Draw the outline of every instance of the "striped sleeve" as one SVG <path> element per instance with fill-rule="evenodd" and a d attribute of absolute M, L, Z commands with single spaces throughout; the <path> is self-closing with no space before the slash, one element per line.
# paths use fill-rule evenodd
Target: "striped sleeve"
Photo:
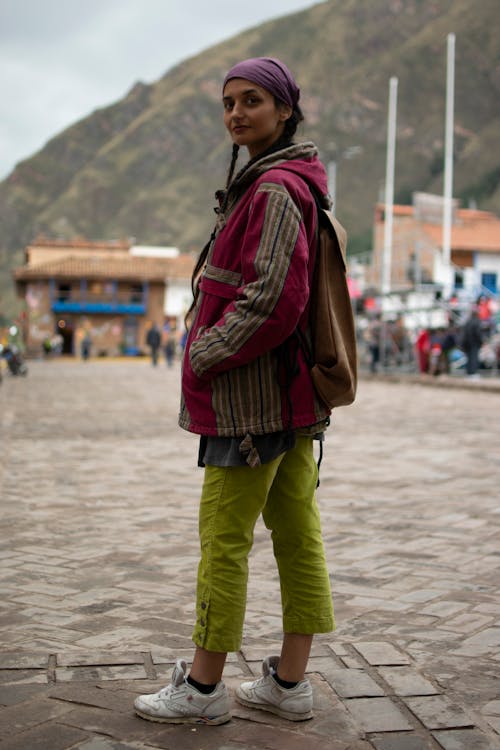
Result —
<path fill-rule="evenodd" d="M 207 377 L 246 364 L 282 343 L 294 330 L 306 305 L 309 293 L 307 268 L 309 251 L 306 235 L 300 212 L 284 186 L 272 183 L 261 183 L 254 197 L 240 253 L 244 281 L 238 292 L 237 299 L 229 303 L 221 319 L 192 343 L 190 350 L 191 368 L 200 377 Z"/>

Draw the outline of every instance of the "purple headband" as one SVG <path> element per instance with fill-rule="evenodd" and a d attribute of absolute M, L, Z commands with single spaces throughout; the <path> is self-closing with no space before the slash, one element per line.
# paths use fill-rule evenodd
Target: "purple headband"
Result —
<path fill-rule="evenodd" d="M 300 90 L 296 83 L 292 74 L 285 64 L 276 58 L 262 57 L 248 59 L 238 63 L 230 69 L 224 80 L 223 89 L 228 81 L 235 78 L 243 78 L 258 84 L 274 95 L 281 101 L 289 105 L 293 109 L 300 99 Z"/>

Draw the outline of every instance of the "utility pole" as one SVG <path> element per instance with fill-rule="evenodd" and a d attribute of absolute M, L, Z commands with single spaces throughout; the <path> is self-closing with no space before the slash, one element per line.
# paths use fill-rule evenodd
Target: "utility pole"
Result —
<path fill-rule="evenodd" d="M 444 269 L 446 291 L 451 291 L 452 282 L 451 249 L 451 236 L 453 189 L 454 112 L 455 42 L 455 34 L 451 33 L 447 35 L 447 69 L 446 92 L 445 139 L 444 191 L 443 210 L 442 245 L 442 257 Z"/>
<path fill-rule="evenodd" d="M 387 136 L 386 168 L 385 185 L 385 209 L 384 232 L 384 245 L 382 269 L 382 294 L 386 295 L 390 292 L 391 284 L 391 266 L 393 222 L 394 182 L 395 160 L 396 127 L 397 97 L 398 79 L 392 76 L 389 83 L 388 131 Z"/>

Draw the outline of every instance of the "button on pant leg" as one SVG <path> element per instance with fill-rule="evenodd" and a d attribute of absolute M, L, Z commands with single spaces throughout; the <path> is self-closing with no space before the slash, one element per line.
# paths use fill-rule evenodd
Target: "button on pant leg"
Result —
<path fill-rule="evenodd" d="M 192 639 L 197 646 L 213 651 L 235 651 L 240 648 L 246 604 L 248 569 L 248 556 L 252 546 L 255 524 L 266 502 L 267 496 L 282 457 L 256 468 L 243 467 L 222 467 L 206 466 L 200 506 L 199 525 L 201 556 L 198 571 L 196 613 L 197 617 Z"/>
<path fill-rule="evenodd" d="M 312 438 L 298 437 L 295 448 L 287 452 L 277 471 L 263 514 L 264 521 L 272 533 L 273 547 L 279 570 L 283 612 L 283 632 L 307 634 L 329 632 L 335 629 L 331 590 L 322 537 L 320 516 L 316 500 L 317 468 L 313 452 Z"/>

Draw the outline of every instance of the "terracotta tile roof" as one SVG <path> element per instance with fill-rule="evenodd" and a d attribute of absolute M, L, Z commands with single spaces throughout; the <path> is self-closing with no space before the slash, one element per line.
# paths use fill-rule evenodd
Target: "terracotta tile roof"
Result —
<path fill-rule="evenodd" d="M 491 214 L 486 218 L 473 218 L 472 220 L 466 219 L 463 224 L 456 224 L 451 227 L 451 247 L 455 250 L 463 250 L 489 252 L 500 252 L 500 220 Z M 438 225 L 424 224 L 422 228 L 437 246 L 441 246 L 442 240 L 442 227 Z"/>
<path fill-rule="evenodd" d="M 92 241 L 83 238 L 75 238 L 71 240 L 67 240 L 51 239 L 40 235 L 27 246 L 27 250 L 40 247 L 47 248 L 66 248 L 69 250 L 77 249 L 94 250 L 129 250 L 132 245 L 128 240 Z"/>
<path fill-rule="evenodd" d="M 393 215 L 397 217 L 398 216 L 413 216 L 414 209 L 412 205 L 402 205 L 395 204 L 393 207 Z M 385 203 L 378 202 L 375 207 L 375 212 L 376 216 L 379 221 L 383 220 L 385 209 Z"/>
<path fill-rule="evenodd" d="M 185 280 L 190 279 L 195 262 L 194 258 L 189 255 L 182 254 L 175 258 L 158 258 L 136 257 L 115 258 L 85 257 L 68 256 L 50 261 L 24 266 L 14 271 L 14 278 L 19 281 L 54 278 L 92 278 L 121 279 L 157 281 L 180 279 Z"/>
<path fill-rule="evenodd" d="M 456 212 L 456 223 L 451 226 L 451 246 L 453 250 L 457 250 L 492 252 L 500 252 L 500 219 L 494 214 L 490 212 L 476 209 L 469 209 L 459 208 Z M 440 247 L 442 242 L 442 224 L 421 223 L 422 230 L 431 238 L 434 244 Z M 394 216 L 408 217 L 412 218 L 415 212 L 412 205 L 393 205 Z M 376 208 L 383 210 L 385 204 L 379 203 Z"/>
<path fill-rule="evenodd" d="M 480 220 L 485 221 L 498 221 L 497 217 L 492 212 L 476 209 L 470 209 L 460 208 L 457 212 L 457 218 L 466 221 Z"/>
<path fill-rule="evenodd" d="M 407 205 L 393 205 L 393 214 L 397 216 L 397 215 L 404 216 L 413 216 L 413 206 Z M 385 204 L 379 204 L 384 210 L 385 208 Z"/>

